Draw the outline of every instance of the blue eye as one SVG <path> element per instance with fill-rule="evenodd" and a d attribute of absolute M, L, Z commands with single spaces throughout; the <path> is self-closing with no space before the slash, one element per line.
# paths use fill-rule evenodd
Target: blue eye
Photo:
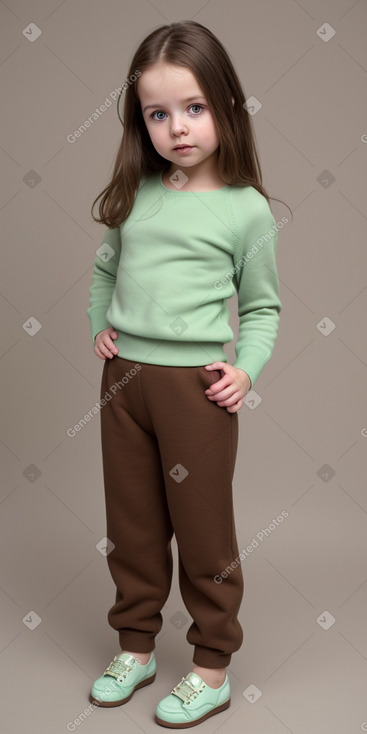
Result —
<path fill-rule="evenodd" d="M 154 112 L 149 116 L 152 118 L 153 118 L 155 114 L 162 114 L 162 111 L 158 110 L 155 112 Z M 160 118 L 158 119 L 163 119 L 161 118 Z M 165 114 L 164 112 L 163 114 Z"/>
<path fill-rule="evenodd" d="M 156 114 L 166 114 L 161 110 L 157 110 L 150 114 L 150 118 L 155 119 L 158 121 L 164 119 L 165 118 L 158 118 L 158 120 L 155 117 Z M 196 107 L 202 109 L 203 109 L 203 106 L 199 104 L 191 104 L 189 109 L 192 107 Z M 194 116 L 198 116 L 198 114 L 194 114 Z"/>

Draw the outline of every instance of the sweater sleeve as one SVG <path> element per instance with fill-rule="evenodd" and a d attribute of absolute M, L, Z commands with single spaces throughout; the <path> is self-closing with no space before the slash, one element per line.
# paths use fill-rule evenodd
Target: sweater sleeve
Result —
<path fill-rule="evenodd" d="M 279 283 L 276 262 L 278 235 L 276 223 L 267 200 L 257 191 L 250 217 L 240 233 L 234 249 L 234 266 L 236 270 L 234 281 L 238 294 L 239 335 L 235 349 L 236 359 L 234 366 L 243 370 L 249 375 L 252 388 L 272 354 L 277 335 L 282 305 L 279 296 Z"/>
<path fill-rule="evenodd" d="M 93 264 L 92 279 L 89 291 L 89 307 L 87 310 L 87 314 L 90 321 L 90 326 L 93 343 L 97 334 L 101 331 L 111 326 L 106 317 L 106 313 L 109 307 L 116 282 L 116 278 L 121 250 L 121 238 L 120 227 L 105 230 L 101 246 L 98 248 L 96 257 Z"/>

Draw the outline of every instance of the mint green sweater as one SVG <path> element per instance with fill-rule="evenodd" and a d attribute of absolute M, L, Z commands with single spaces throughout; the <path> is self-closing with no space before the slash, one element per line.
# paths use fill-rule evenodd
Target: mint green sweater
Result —
<path fill-rule="evenodd" d="M 162 182 L 162 172 L 142 177 L 131 214 L 120 226 L 106 230 L 94 261 L 88 313 L 93 342 L 98 332 L 113 325 L 119 335 L 115 341 L 120 357 L 139 362 L 175 366 L 198 366 L 220 361 L 228 362 L 223 344 L 233 341 L 234 334 L 229 325 L 229 311 L 227 299 L 238 293 L 239 336 L 235 347 L 236 360 L 233 365 L 247 372 L 253 386 L 272 354 L 277 334 L 281 308 L 276 260 L 278 232 L 276 223 L 266 199 L 253 186 L 241 187 L 228 185 L 216 191 L 194 192 L 168 189 Z"/>

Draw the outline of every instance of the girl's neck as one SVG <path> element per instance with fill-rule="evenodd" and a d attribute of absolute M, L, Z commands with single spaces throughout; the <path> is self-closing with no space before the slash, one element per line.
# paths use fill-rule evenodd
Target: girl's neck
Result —
<path fill-rule="evenodd" d="M 217 190 L 226 186 L 226 182 L 220 179 L 218 175 L 216 177 L 210 176 L 195 176 L 188 175 L 188 181 L 178 190 L 186 191 L 198 191 L 196 192 L 205 191 Z M 177 187 L 173 185 L 170 179 L 177 171 L 181 171 L 185 172 L 185 169 L 180 169 L 176 167 L 175 169 L 162 172 L 162 183 L 169 189 L 177 190 Z"/>
<path fill-rule="evenodd" d="M 171 163 L 170 167 L 163 172 L 162 181 L 167 188 L 178 189 L 169 180 L 177 171 L 181 171 L 188 177 L 188 181 L 179 189 L 183 191 L 208 191 L 223 188 L 227 184 L 219 176 L 217 163 L 218 157 L 218 152 L 217 150 L 203 161 L 196 165 L 185 167 L 181 167 L 175 163 Z"/>

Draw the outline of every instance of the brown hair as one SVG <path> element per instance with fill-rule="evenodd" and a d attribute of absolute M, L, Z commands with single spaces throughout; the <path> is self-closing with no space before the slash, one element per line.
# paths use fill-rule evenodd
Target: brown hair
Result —
<path fill-rule="evenodd" d="M 134 54 L 128 73 L 128 79 L 135 79 L 134 83 L 128 83 L 125 93 L 124 110 L 124 119 L 120 118 L 119 103 L 123 88 L 120 93 L 117 105 L 117 113 L 124 130 L 117 154 L 110 182 L 94 201 L 91 210 L 92 218 L 110 228 L 116 227 L 124 221 L 131 212 L 141 177 L 170 168 L 171 162 L 161 156 L 155 149 L 150 139 L 142 113 L 135 83 L 143 71 L 159 61 L 186 67 L 192 71 L 202 89 L 214 116 L 219 141 L 218 154 L 218 175 L 226 184 L 244 186 L 250 185 L 257 189 L 269 202 L 270 198 L 262 184 L 262 175 L 251 117 L 245 105 L 245 96 L 239 80 L 228 54 L 220 42 L 210 30 L 195 21 L 183 21 L 161 26 L 149 34 L 142 42 Z M 94 216 L 93 209 L 100 196 L 99 218 Z"/>

